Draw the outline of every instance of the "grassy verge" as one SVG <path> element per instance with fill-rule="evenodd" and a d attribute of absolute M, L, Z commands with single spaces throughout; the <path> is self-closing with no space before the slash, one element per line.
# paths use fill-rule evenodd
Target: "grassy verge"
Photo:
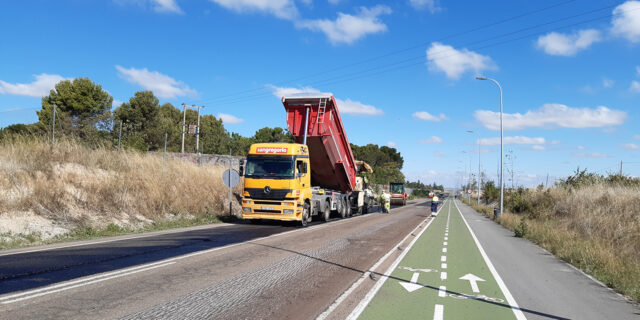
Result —
<path fill-rule="evenodd" d="M 17 136 L 0 141 L 0 249 L 11 248 L 49 243 L 160 230 L 220 222 L 228 213 L 228 189 L 222 184 L 221 175 L 226 168 L 215 166 L 203 166 L 175 159 L 163 159 L 162 154 L 150 154 L 125 150 L 120 154 L 108 147 L 88 147 L 73 139 L 60 138 L 52 150 L 49 143 L 38 138 Z M 237 199 L 240 192 L 240 185 L 234 190 Z M 233 207 L 237 214 L 240 205 Z"/>
<path fill-rule="evenodd" d="M 557 257 L 573 265 L 612 288 L 636 301 L 640 301 L 640 252 L 636 251 L 638 244 L 638 233 L 631 233 L 638 229 L 638 213 L 632 214 L 629 222 L 625 221 L 623 205 L 617 202 L 619 211 L 611 211 L 616 202 L 612 201 L 608 203 L 594 201 L 591 206 L 575 207 L 561 215 L 565 204 L 581 198 L 575 195 L 568 195 L 563 199 L 558 199 L 555 207 L 561 211 L 551 209 L 547 212 L 538 212 L 533 208 L 526 212 L 515 214 L 507 211 L 496 221 L 514 232 L 516 236 L 521 236 L 535 243 L 553 254 Z M 493 218 L 493 207 L 462 199 L 465 203 L 484 215 Z M 595 220 L 592 216 L 600 213 L 610 215 L 601 217 Z M 587 212 L 576 212 L 588 208 L 592 209 Z M 620 190 L 611 191 L 620 194 Z M 585 229 L 584 224 L 590 225 Z M 606 208 L 597 208 L 602 205 Z M 632 219 L 636 219 L 635 225 Z"/>

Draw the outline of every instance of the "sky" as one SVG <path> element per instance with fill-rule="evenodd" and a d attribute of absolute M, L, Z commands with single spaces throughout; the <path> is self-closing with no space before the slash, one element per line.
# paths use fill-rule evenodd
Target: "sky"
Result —
<path fill-rule="evenodd" d="M 163 102 L 204 105 L 203 113 L 221 117 L 227 129 L 250 137 L 259 127 L 287 126 L 280 95 L 304 92 L 326 92 L 335 95 L 350 142 L 360 145 L 371 143 L 396 147 L 405 159 L 403 171 L 408 179 L 457 187 L 478 171 L 479 154 L 482 170 L 491 179 L 496 179 L 500 161 L 500 95 L 496 83 L 476 80 L 476 75 L 494 79 L 502 86 L 505 166 L 505 185 L 533 186 L 552 182 L 574 172 L 579 167 L 603 174 L 619 172 L 621 160 L 625 175 L 640 176 L 640 1 L 522 0 L 500 1 L 421 0 L 367 1 L 346 0 L 32 0 L 0 2 L 0 128 L 16 123 L 36 123 L 41 99 L 59 80 L 88 77 L 113 95 L 115 108 L 139 90 L 151 90 Z"/>

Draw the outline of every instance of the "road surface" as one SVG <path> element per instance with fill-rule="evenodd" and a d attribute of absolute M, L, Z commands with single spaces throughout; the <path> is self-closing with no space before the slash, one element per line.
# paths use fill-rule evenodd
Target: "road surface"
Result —
<path fill-rule="evenodd" d="M 442 207 L 437 219 L 430 216 L 428 202 L 415 201 L 404 207 L 393 208 L 391 215 L 376 213 L 328 223 L 316 223 L 307 228 L 285 227 L 278 225 L 224 224 L 0 252 L 0 319 L 346 319 L 432 318 L 440 311 L 444 319 L 514 319 L 520 314 L 528 319 L 638 319 L 640 309 L 527 241 L 514 238 L 510 232 L 479 215 L 460 203 L 450 200 Z"/>

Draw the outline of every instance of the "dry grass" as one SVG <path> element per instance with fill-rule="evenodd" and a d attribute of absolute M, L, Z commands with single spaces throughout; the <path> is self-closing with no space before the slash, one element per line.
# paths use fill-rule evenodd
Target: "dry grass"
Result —
<path fill-rule="evenodd" d="M 58 141 L 52 151 L 47 141 L 26 137 L 14 137 L 13 139 L 0 142 L 0 219 L 4 222 L 0 227 L 0 240 L 11 234 L 37 234 L 44 239 L 86 228 L 99 230 L 115 226 L 124 230 L 137 230 L 156 222 L 180 219 L 196 219 L 204 215 L 228 214 L 228 189 L 222 184 L 221 175 L 225 168 L 210 166 L 198 166 L 192 163 L 167 158 L 164 167 L 162 154 L 147 154 L 131 151 L 123 151 L 121 155 L 111 149 L 104 148 L 90 149 L 72 140 Z"/>
<path fill-rule="evenodd" d="M 581 269 L 611 287 L 635 300 L 640 302 L 640 188 L 631 186 L 618 186 L 602 182 L 575 189 L 571 189 L 559 187 L 546 190 L 529 190 L 521 195 L 528 209 L 520 215 L 507 212 L 500 217 L 499 223 L 512 230 L 517 229 L 524 218 L 527 226 L 526 237 L 558 257 Z M 478 207 L 474 204 L 477 209 L 487 215 L 492 215 L 492 208 L 485 206 Z"/>

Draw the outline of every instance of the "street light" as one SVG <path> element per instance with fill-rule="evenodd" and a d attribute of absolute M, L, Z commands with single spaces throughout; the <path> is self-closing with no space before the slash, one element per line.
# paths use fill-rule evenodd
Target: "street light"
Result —
<path fill-rule="evenodd" d="M 500 140 L 501 144 L 500 153 L 500 211 L 497 213 L 495 218 L 499 218 L 503 211 L 504 205 L 504 194 L 503 171 L 503 104 L 502 89 L 500 85 L 496 80 L 489 78 L 481 76 L 477 76 L 475 80 L 487 80 L 491 81 L 497 85 L 499 89 L 500 97 L 500 126 L 501 136 Z"/>
<path fill-rule="evenodd" d="M 478 192 L 477 199 L 477 203 L 479 206 L 480 202 L 480 193 L 481 187 L 480 189 L 481 182 L 480 184 L 481 170 L 481 150 L 480 137 L 478 133 L 471 130 L 467 130 L 467 133 L 476 134 L 478 137 L 477 143 L 478 145 L 478 175 L 477 188 Z"/>

